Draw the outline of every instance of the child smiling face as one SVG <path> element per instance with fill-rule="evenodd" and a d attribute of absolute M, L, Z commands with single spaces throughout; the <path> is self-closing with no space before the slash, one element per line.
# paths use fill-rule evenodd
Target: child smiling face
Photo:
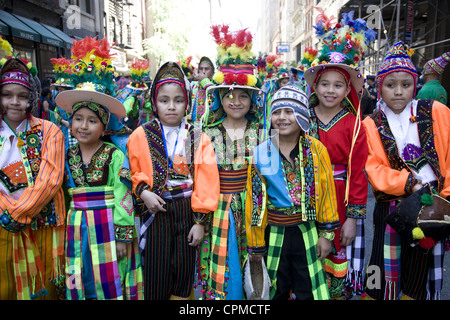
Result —
<path fill-rule="evenodd" d="M 318 80 L 313 86 L 314 91 L 315 91 L 322 107 L 333 108 L 340 105 L 340 104 L 350 91 L 350 87 L 347 83 L 345 77 L 338 72 L 330 70 L 323 73 Z"/>

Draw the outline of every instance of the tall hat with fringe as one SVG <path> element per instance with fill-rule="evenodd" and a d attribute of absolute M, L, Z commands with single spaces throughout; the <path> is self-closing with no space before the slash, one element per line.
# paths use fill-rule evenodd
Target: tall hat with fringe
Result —
<path fill-rule="evenodd" d="M 316 37 L 321 41 L 322 45 L 315 59 L 311 64 L 311 67 L 305 72 L 304 77 L 308 84 L 312 87 L 315 82 L 325 70 L 331 68 L 335 70 L 339 69 L 344 71 L 344 76 L 353 89 L 349 95 L 349 99 L 354 108 L 358 108 L 359 100 L 357 94 L 363 87 L 365 79 L 358 66 L 367 51 L 369 43 L 375 40 L 376 32 L 368 27 L 366 21 L 362 19 L 353 19 L 354 11 L 347 13 L 343 13 L 340 23 L 333 22 L 336 18 L 332 15 L 329 19 L 324 12 L 322 8 L 315 7 L 320 13 L 316 20 L 316 25 L 314 25 Z"/>
<path fill-rule="evenodd" d="M 126 116 L 126 112 L 122 103 L 115 98 L 114 68 L 111 63 L 115 56 L 111 52 L 111 48 L 107 39 L 98 40 L 97 38 L 87 37 L 81 40 L 73 40 L 72 55 L 74 62 L 74 71 L 70 76 L 76 90 L 71 90 L 58 94 L 56 101 L 59 107 L 72 114 L 72 108 L 74 104 L 81 101 L 97 103 L 108 109 L 108 111 L 120 119 Z"/>
<path fill-rule="evenodd" d="M 433 74 L 438 76 L 442 74 L 445 68 L 450 61 L 450 52 L 446 52 L 437 58 L 433 59 L 430 60 L 426 62 L 423 68 L 422 74 L 425 75 L 429 74 Z"/>
<path fill-rule="evenodd" d="M 75 71 L 73 70 L 74 62 L 72 59 L 68 59 L 64 57 L 58 58 L 51 58 L 50 60 L 53 66 L 53 70 L 55 73 L 55 83 L 52 84 L 60 87 L 73 88 L 73 84 L 71 78 L 71 74 Z"/>
<path fill-rule="evenodd" d="M 418 79 L 418 74 L 416 69 L 410 57 L 414 54 L 414 49 L 408 49 L 407 45 L 400 41 L 392 46 L 387 53 L 385 58 L 379 69 L 375 80 L 378 93 L 378 100 L 381 96 L 381 90 L 382 84 L 384 80 L 387 75 L 393 72 L 406 72 L 412 75 L 414 80 L 414 88 L 416 88 Z M 414 94 L 415 97 L 415 91 Z"/>

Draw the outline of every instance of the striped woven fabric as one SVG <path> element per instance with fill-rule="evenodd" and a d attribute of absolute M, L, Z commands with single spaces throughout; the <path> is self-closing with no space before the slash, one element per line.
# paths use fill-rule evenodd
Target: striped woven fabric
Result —
<path fill-rule="evenodd" d="M 278 226 L 291 226 L 298 225 L 303 222 L 302 219 L 302 215 L 298 213 L 297 214 L 289 215 L 283 212 L 279 212 L 270 210 L 268 210 L 267 221 L 269 225 Z"/>
<path fill-rule="evenodd" d="M 113 299 L 123 299 L 117 260 L 113 219 L 114 195 L 114 187 L 91 187 L 85 188 L 69 189 L 69 193 L 72 197 L 70 208 L 68 213 L 66 257 L 66 263 L 67 277 L 71 278 L 72 282 L 67 289 L 67 299 L 84 299 L 81 270 L 83 266 L 82 245 L 83 241 L 88 240 L 92 262 L 92 266 L 95 290 L 98 300 Z M 88 239 L 83 239 L 83 235 L 81 225 L 85 222 L 87 226 Z"/>
<path fill-rule="evenodd" d="M 247 179 L 247 168 L 242 169 L 232 170 L 219 170 L 220 182 L 220 191 L 222 194 L 233 193 L 238 193 L 243 192 L 246 185 Z"/>

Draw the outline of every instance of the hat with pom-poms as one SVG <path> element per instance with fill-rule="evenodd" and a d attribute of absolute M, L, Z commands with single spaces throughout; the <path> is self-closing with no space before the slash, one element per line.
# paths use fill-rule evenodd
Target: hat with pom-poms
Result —
<path fill-rule="evenodd" d="M 218 69 L 213 76 L 213 81 L 217 85 L 210 89 L 215 89 L 227 87 L 242 87 L 259 90 L 261 83 L 255 74 L 255 69 L 256 59 L 254 55 L 251 51 L 253 36 L 246 28 L 235 32 L 229 32 L 229 26 L 225 25 L 215 25 L 211 27 L 211 32 L 217 45 L 218 56 L 217 63 Z"/>
<path fill-rule="evenodd" d="M 350 87 L 350 91 L 344 102 L 348 105 L 347 109 L 352 113 L 356 115 L 359 109 L 359 98 L 358 93 L 362 90 L 365 79 L 358 65 L 361 61 L 368 47 L 368 44 L 375 39 L 376 32 L 369 28 L 364 19 L 353 19 L 354 12 L 343 13 L 342 18 L 340 23 L 333 22 L 336 18 L 332 16 L 328 19 L 322 8 L 315 7 L 320 13 L 317 18 L 314 27 L 316 31 L 316 37 L 321 41 L 322 45 L 317 54 L 317 57 L 313 60 L 309 69 L 305 71 L 304 76 L 305 80 L 312 89 L 315 83 L 320 79 L 321 74 L 329 70 L 333 70 L 338 72 L 343 75 L 347 83 Z M 315 100 L 313 94 L 313 98 L 310 102 Z"/>
<path fill-rule="evenodd" d="M 334 23 L 335 17 L 328 18 L 322 8 L 315 7 L 320 13 L 316 20 L 316 25 L 314 25 L 316 37 L 321 41 L 322 46 L 317 54 L 317 56 L 311 64 L 311 66 L 304 75 L 307 82 L 311 86 L 318 77 L 320 70 L 330 67 L 337 67 L 346 71 L 349 75 L 350 81 L 357 93 L 362 89 L 364 82 L 364 78 L 358 66 L 364 56 L 370 42 L 375 41 L 376 32 L 368 27 L 366 21 L 362 19 L 353 19 L 354 11 L 347 13 L 343 13 L 340 23 Z"/>
<path fill-rule="evenodd" d="M 414 54 L 414 49 L 409 49 L 408 46 L 401 41 L 399 41 L 392 46 L 387 53 L 384 60 L 381 65 L 376 76 L 376 86 L 378 93 L 378 98 L 380 98 L 382 84 L 384 80 L 387 75 L 393 72 L 406 72 L 412 75 L 414 80 L 414 87 L 415 89 L 417 84 L 418 78 L 418 74 L 416 69 L 410 57 Z"/>

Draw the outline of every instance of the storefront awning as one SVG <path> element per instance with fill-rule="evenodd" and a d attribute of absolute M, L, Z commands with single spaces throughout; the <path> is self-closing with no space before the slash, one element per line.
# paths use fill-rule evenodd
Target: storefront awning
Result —
<path fill-rule="evenodd" d="M 8 25 L 7 25 L 0 20 L 0 34 L 3 35 L 9 35 L 9 29 Z"/>
<path fill-rule="evenodd" d="M 4 23 L 10 27 L 10 33 L 12 36 L 33 41 L 40 42 L 40 35 L 20 20 L 11 14 L 5 11 L 0 11 L 0 20 Z"/>
<path fill-rule="evenodd" d="M 57 47 L 64 47 L 64 44 L 62 40 L 43 26 L 43 25 L 33 20 L 26 18 L 20 16 L 14 15 L 15 17 L 24 23 L 37 32 L 38 32 L 41 38 L 40 42 L 46 44 L 51 45 Z"/>
<path fill-rule="evenodd" d="M 65 33 L 61 30 L 54 27 L 42 24 L 44 28 L 45 28 L 60 38 L 64 43 L 64 48 L 67 49 L 71 49 L 73 45 L 73 43 L 72 38 Z"/>

